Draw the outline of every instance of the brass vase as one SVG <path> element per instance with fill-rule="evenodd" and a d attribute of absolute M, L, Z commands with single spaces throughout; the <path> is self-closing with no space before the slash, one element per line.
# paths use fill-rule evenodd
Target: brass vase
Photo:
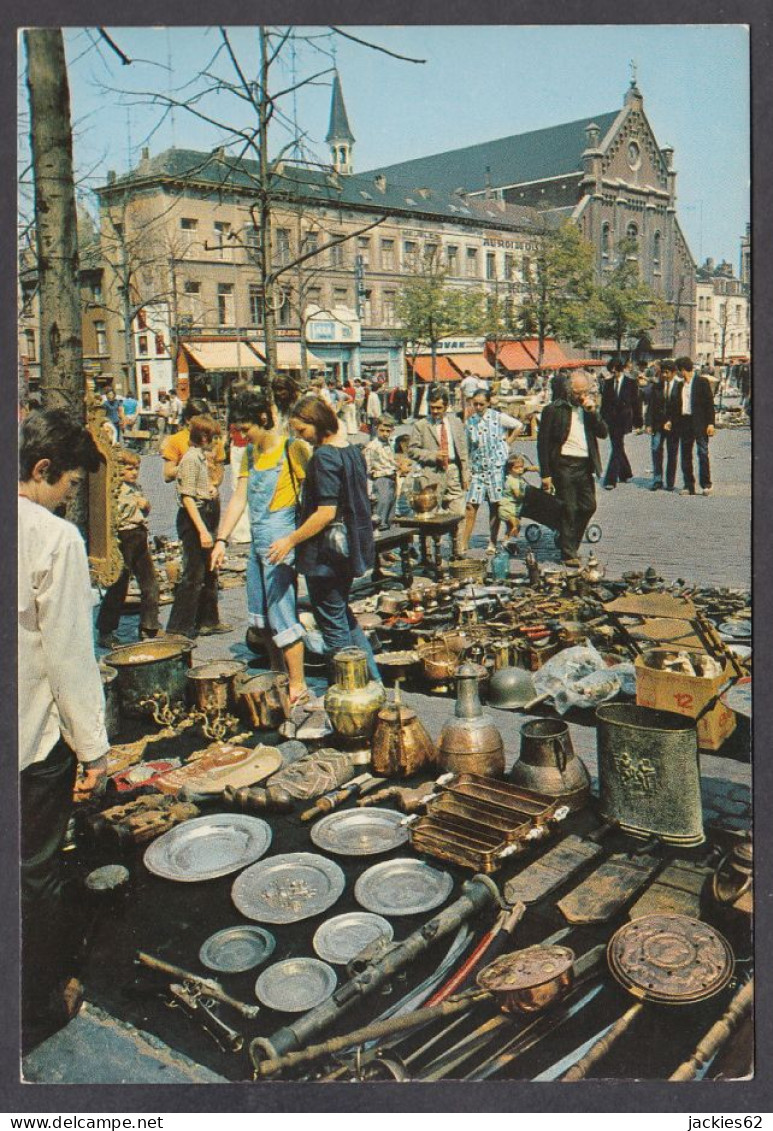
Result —
<path fill-rule="evenodd" d="M 383 684 L 369 677 L 366 654 L 359 648 L 349 647 L 335 654 L 333 658 L 335 681 L 328 689 L 324 698 L 324 706 L 334 730 L 343 738 L 370 738 L 374 729 L 378 712 L 384 706 L 386 695 Z"/>
<path fill-rule="evenodd" d="M 371 765 L 375 775 L 390 777 L 408 777 L 420 772 L 433 769 L 437 765 L 438 757 L 437 748 L 414 711 L 402 705 L 400 695 L 400 680 L 396 680 L 394 703 L 385 705 L 378 713 L 373 735 Z"/>
<path fill-rule="evenodd" d="M 500 777 L 504 774 L 505 764 L 503 740 L 500 732 L 491 719 L 482 709 L 479 696 L 479 684 L 480 672 L 477 665 L 464 663 L 456 671 L 457 698 L 454 716 L 445 724 L 440 739 L 440 765 L 443 770 Z"/>
<path fill-rule="evenodd" d="M 437 484 L 425 483 L 417 490 L 413 492 L 410 499 L 412 508 L 418 518 L 436 511 L 438 504 L 438 489 Z"/>

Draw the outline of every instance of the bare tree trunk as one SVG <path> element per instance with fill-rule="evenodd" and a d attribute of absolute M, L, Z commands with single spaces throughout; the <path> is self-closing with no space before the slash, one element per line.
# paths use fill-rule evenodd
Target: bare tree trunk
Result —
<path fill-rule="evenodd" d="M 23 32 L 28 60 L 27 78 L 31 123 L 31 143 L 34 177 L 35 218 L 40 296 L 40 362 L 44 408 L 63 408 L 78 421 L 85 421 L 81 312 L 76 214 L 73 175 L 69 91 L 61 29 L 41 28 Z"/>
<path fill-rule="evenodd" d="M 82 344 L 82 330 L 77 227 L 73 172 L 69 90 L 61 29 L 40 28 L 24 31 L 24 38 L 27 55 L 27 83 L 30 109 L 35 218 L 40 304 L 40 364 L 43 409 L 64 409 L 76 422 L 85 423 L 86 415 Z M 88 509 L 87 486 L 85 482 L 67 506 L 67 516 L 86 535 Z"/>

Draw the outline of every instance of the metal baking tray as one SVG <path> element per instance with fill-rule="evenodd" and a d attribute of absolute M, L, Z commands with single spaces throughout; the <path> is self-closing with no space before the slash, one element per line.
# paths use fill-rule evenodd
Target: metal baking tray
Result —
<path fill-rule="evenodd" d="M 504 815 L 498 808 L 480 804 L 465 798 L 445 793 L 427 804 L 427 814 L 446 823 L 461 821 L 475 830 L 496 835 L 498 840 L 510 843 L 522 840 L 534 826 L 532 815 L 511 813 Z"/>
<path fill-rule="evenodd" d="M 554 797 L 480 775 L 464 772 L 443 788 L 447 794 L 475 803 L 480 809 L 481 813 L 496 813 L 517 818 L 529 817 L 535 825 L 542 825 L 551 820 L 561 805 L 561 800 Z"/>
<path fill-rule="evenodd" d="M 460 836 L 458 832 L 438 827 L 428 818 L 423 818 L 411 828 L 412 847 L 417 851 L 428 854 L 443 860 L 487 874 L 496 871 L 502 862 L 502 853 L 507 850 L 509 856 L 513 853 L 514 846 L 502 843 L 492 844 Z"/>

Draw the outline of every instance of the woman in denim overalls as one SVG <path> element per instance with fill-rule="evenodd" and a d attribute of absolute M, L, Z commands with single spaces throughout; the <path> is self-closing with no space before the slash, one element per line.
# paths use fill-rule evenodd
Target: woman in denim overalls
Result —
<path fill-rule="evenodd" d="M 296 505 L 300 481 L 304 474 L 305 459 L 298 460 L 299 454 L 307 455 L 305 447 L 287 439 L 276 425 L 273 407 L 266 397 L 253 393 L 246 393 L 236 399 L 232 408 L 232 421 L 245 432 L 249 440 L 237 485 L 221 522 L 212 556 L 214 569 L 224 562 L 227 540 L 247 507 L 252 537 L 247 569 L 248 624 L 264 634 L 273 666 L 287 668 L 291 703 L 308 697 L 303 673 L 304 651 L 304 630 L 297 617 L 296 602 L 297 577 L 293 555 L 277 565 L 269 561 L 266 553 L 273 541 L 295 531 Z"/>

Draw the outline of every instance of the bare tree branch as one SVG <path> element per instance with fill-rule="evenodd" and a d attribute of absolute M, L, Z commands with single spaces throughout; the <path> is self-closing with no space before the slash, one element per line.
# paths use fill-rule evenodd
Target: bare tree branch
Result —
<path fill-rule="evenodd" d="M 332 32 L 368 48 L 381 52 L 389 56 L 399 60 L 417 64 L 422 64 L 426 63 L 426 59 L 418 59 L 406 56 L 392 51 L 376 44 L 370 43 L 349 33 L 343 31 L 338 27 L 329 25 Z"/>
<path fill-rule="evenodd" d="M 131 65 L 132 61 L 118 46 L 101 26 L 97 30 L 99 35 L 108 45 L 111 48 L 121 61 L 122 65 Z"/>

